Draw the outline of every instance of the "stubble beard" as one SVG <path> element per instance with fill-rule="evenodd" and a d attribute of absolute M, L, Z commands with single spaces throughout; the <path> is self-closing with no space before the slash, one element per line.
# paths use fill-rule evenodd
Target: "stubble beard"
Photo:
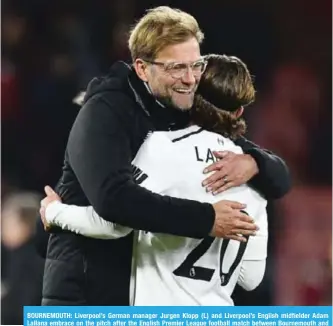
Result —
<path fill-rule="evenodd" d="M 171 95 L 165 96 L 160 96 L 162 95 L 154 97 L 163 105 L 167 107 L 170 107 L 180 111 L 188 111 L 192 108 L 194 100 L 194 95 L 192 95 L 192 100 L 189 107 L 184 107 L 177 105 Z"/>

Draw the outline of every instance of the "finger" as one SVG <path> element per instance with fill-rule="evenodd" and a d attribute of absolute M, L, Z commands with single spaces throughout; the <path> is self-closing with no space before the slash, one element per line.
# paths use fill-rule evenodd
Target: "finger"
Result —
<path fill-rule="evenodd" d="M 221 174 L 217 172 L 216 173 L 209 178 L 208 178 L 206 186 L 208 188 L 206 188 L 208 192 L 213 191 L 221 187 L 225 184 L 224 178 L 225 176 L 222 177 L 222 174 Z"/>
<path fill-rule="evenodd" d="M 42 222 L 44 226 L 44 228 L 45 230 L 48 226 L 49 228 L 49 226 L 45 219 L 43 218 L 42 217 Z"/>
<path fill-rule="evenodd" d="M 216 172 L 204 180 L 202 183 L 203 186 L 207 186 L 213 183 L 214 182 L 215 182 L 221 178 L 220 171 L 216 171 Z"/>
<path fill-rule="evenodd" d="M 42 222 L 44 225 L 44 227 L 46 223 L 47 225 L 45 217 L 45 208 L 41 208 L 39 211 L 40 213 L 40 215 Z"/>
<path fill-rule="evenodd" d="M 223 167 L 224 163 L 222 161 L 218 161 L 214 163 L 213 163 L 205 168 L 203 172 L 204 173 L 206 174 L 210 172 L 217 171 L 218 171 Z"/>
<path fill-rule="evenodd" d="M 213 155 L 217 158 L 221 159 L 225 159 L 226 157 L 231 156 L 234 154 L 235 156 L 235 153 L 228 151 L 213 151 Z"/>
<path fill-rule="evenodd" d="M 254 236 L 256 235 L 256 231 L 252 230 L 236 229 L 232 230 L 233 233 L 238 234 L 244 236 Z"/>
<path fill-rule="evenodd" d="M 223 200 L 223 202 L 232 208 L 237 209 L 241 209 L 246 208 L 246 204 L 243 204 L 235 201 Z M 239 214 L 243 215 L 247 216 L 246 215 L 239 212 Z"/>
<path fill-rule="evenodd" d="M 213 190 L 213 195 L 216 195 L 225 191 L 235 186 L 234 182 L 226 182 L 228 183 L 224 183 L 219 187 L 217 188 L 219 189 Z"/>
<path fill-rule="evenodd" d="M 219 159 L 218 157 L 218 161 L 215 163 L 219 163 L 222 166 L 229 165 L 232 163 L 229 163 L 234 161 L 234 157 L 233 156 L 228 154 L 229 155 L 224 156 L 224 158 L 223 159 Z"/>
<path fill-rule="evenodd" d="M 229 167 L 225 165 L 220 171 L 216 172 L 212 175 L 211 174 L 210 178 L 215 178 L 216 181 L 208 182 L 206 186 L 210 186 L 211 190 L 214 192 L 223 187 L 227 187 L 227 189 L 230 188 L 229 183 L 234 180 L 232 166 L 229 166 Z M 217 175 L 218 176 L 220 177 L 216 180 Z M 222 191 L 215 193 L 216 194 L 220 192 Z M 216 174 L 216 178 L 215 176 L 215 173 Z"/>
<path fill-rule="evenodd" d="M 41 218 L 44 228 L 45 231 L 48 231 L 51 227 L 47 221 L 45 217 L 45 213 L 42 212 L 42 209 L 40 209 Z"/>
<path fill-rule="evenodd" d="M 247 238 L 244 237 L 239 235 L 232 235 L 224 237 L 227 239 L 235 240 L 241 242 L 247 242 Z"/>
<path fill-rule="evenodd" d="M 49 186 L 48 185 L 44 187 L 44 190 L 47 196 L 51 196 L 55 194 L 56 194 L 54 190 Z"/>
<path fill-rule="evenodd" d="M 232 172 L 232 166 L 225 167 L 227 166 L 223 165 L 219 165 L 219 169 L 217 170 L 208 177 L 203 181 L 203 185 L 205 183 L 206 186 L 218 180 L 223 180 L 223 178 L 227 177 L 227 180 L 233 180 L 229 178 Z"/>
<path fill-rule="evenodd" d="M 227 176 L 228 171 L 221 167 L 221 169 L 216 171 L 211 175 L 205 179 L 202 183 L 203 186 L 207 186 L 219 180 L 223 180 L 223 178 Z"/>
<path fill-rule="evenodd" d="M 40 206 L 41 208 L 46 206 L 45 203 L 46 198 L 44 198 L 44 199 L 40 201 Z"/>
<path fill-rule="evenodd" d="M 48 205 L 54 201 L 54 200 L 51 199 L 51 201 L 49 197 L 46 197 L 41 203 L 41 207 L 45 209 L 44 210 L 48 207 Z"/>
<path fill-rule="evenodd" d="M 241 213 L 237 213 L 237 216 L 240 222 L 252 223 L 253 224 L 255 222 L 253 218 L 248 215 L 248 214 L 240 212 Z"/>
<path fill-rule="evenodd" d="M 226 184 L 224 180 L 223 179 L 219 179 L 219 180 L 213 182 L 209 184 L 208 184 L 207 188 L 206 188 L 208 192 L 211 191 L 212 191 L 213 195 L 216 195 L 217 194 L 217 190 L 222 187 L 222 186 Z"/>
<path fill-rule="evenodd" d="M 239 229 L 244 231 L 247 230 L 253 231 L 257 231 L 258 228 L 256 224 L 250 222 L 246 222 L 238 221 L 235 225 L 235 229 Z M 239 233 L 243 234 L 243 232 L 241 232 Z"/>

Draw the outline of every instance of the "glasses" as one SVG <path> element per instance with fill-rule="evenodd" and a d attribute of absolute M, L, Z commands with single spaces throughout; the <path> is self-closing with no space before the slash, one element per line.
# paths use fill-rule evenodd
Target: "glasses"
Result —
<path fill-rule="evenodd" d="M 174 78 L 179 79 L 183 77 L 188 71 L 190 69 L 195 77 L 200 77 L 203 73 L 205 70 L 207 65 L 207 61 L 203 59 L 198 60 L 192 63 L 175 63 L 177 62 L 170 63 L 166 63 L 155 61 L 144 60 L 144 61 L 154 65 L 157 65 L 163 67 L 164 71 Z"/>

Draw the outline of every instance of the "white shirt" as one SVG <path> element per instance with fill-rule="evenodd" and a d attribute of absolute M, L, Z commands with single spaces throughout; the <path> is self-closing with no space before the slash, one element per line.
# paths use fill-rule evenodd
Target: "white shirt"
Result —
<path fill-rule="evenodd" d="M 214 133 L 203 130 L 196 125 L 185 129 L 171 132 L 155 132 L 147 138 L 132 163 L 136 166 L 135 179 L 144 187 L 159 194 L 203 202 L 214 203 L 222 199 L 238 201 L 247 205 L 246 211 L 260 228 L 256 236 L 250 237 L 247 243 L 241 244 L 236 241 L 208 237 L 201 240 L 164 234 L 136 231 L 137 239 L 133 253 L 132 279 L 131 286 L 131 297 L 133 305 L 233 305 L 231 295 L 237 282 L 245 289 L 250 290 L 256 287 L 261 281 L 264 275 L 268 236 L 267 225 L 266 202 L 260 194 L 246 185 L 230 189 L 216 196 L 206 192 L 201 183 L 204 177 L 203 169 L 215 160 L 212 151 L 227 150 L 242 154 L 241 148 L 235 145 L 231 140 Z M 91 207 L 68 206 L 60 203 L 53 203 L 46 209 L 46 217 L 49 222 L 83 235 L 103 239 L 112 239 L 127 235 L 132 229 L 103 220 Z"/>

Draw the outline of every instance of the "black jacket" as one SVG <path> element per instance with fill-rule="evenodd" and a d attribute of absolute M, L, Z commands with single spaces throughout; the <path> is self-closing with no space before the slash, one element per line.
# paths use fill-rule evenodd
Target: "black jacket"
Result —
<path fill-rule="evenodd" d="M 92 205 L 98 214 L 107 220 L 136 229 L 199 238 L 207 236 L 212 228 L 214 220 L 214 211 L 211 205 L 194 201 L 173 198 L 155 194 L 137 185 L 133 179 L 131 163 L 149 131 L 154 130 L 172 130 L 187 127 L 190 113 L 160 106 L 150 94 L 131 68 L 120 61 L 114 65 L 106 77 L 95 79 L 89 84 L 84 104 L 77 117 L 70 134 L 65 156 L 63 174 L 56 189 L 65 203 L 83 206 Z M 87 238 L 71 233 L 58 230 L 50 235 L 46 259 L 43 292 L 43 305 L 129 305 L 129 287 L 133 234 L 118 240 L 97 240 Z M 277 198 L 286 193 L 290 186 L 288 171 L 286 166 L 280 158 L 261 149 L 244 139 L 239 139 L 238 144 L 258 162 L 260 173 L 250 182 L 268 198 Z M 44 251 L 41 227 L 40 229 L 40 251 Z"/>

